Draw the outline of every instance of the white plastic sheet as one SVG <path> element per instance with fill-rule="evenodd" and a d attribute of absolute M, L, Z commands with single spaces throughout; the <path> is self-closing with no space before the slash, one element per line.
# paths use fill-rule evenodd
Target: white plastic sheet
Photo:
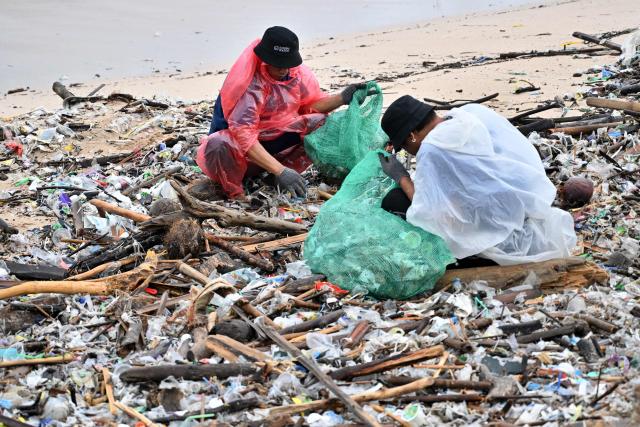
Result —
<path fill-rule="evenodd" d="M 437 126 L 427 135 L 417 155 L 417 168 L 414 180 L 416 191 L 406 218 L 409 222 L 443 238 L 456 258 L 460 259 L 477 254 L 503 265 L 539 261 L 568 256 L 576 241 L 572 218 L 569 213 L 551 207 L 557 191 L 546 175 L 541 161 L 535 149 L 522 134 L 505 119 L 487 107 L 472 104 L 450 111 L 451 118 Z"/>

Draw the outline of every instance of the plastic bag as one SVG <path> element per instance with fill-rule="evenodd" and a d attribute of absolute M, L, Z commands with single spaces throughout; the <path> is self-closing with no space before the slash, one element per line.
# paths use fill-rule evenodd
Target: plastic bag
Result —
<path fill-rule="evenodd" d="M 435 127 L 424 140 L 417 155 L 417 166 L 414 180 L 416 191 L 407 214 L 407 222 L 442 237 L 456 258 L 460 259 L 479 254 L 502 265 L 541 261 L 568 256 L 576 241 L 572 217 L 567 212 L 551 207 L 556 195 L 556 189 L 547 177 L 541 160 L 535 149 L 522 134 L 503 117 L 486 107 L 474 103 L 449 112 L 451 118 Z"/>
<path fill-rule="evenodd" d="M 622 50 L 621 59 L 623 66 L 630 66 L 636 59 L 640 59 L 640 29 L 631 34 L 625 41 L 622 45 Z"/>
<path fill-rule="evenodd" d="M 383 198 L 389 190 L 395 186 L 394 182 L 383 173 L 376 150 L 367 154 L 346 178 L 339 192 L 323 206 L 309 235 L 305 242 L 304 257 L 313 272 L 325 274 L 329 281 L 353 292 L 365 292 L 374 297 L 382 299 L 407 299 L 431 289 L 444 272 L 447 265 L 455 261 L 442 239 L 410 224 L 380 207 Z"/>
<path fill-rule="evenodd" d="M 380 122 L 383 99 L 380 87 L 374 82 L 368 82 L 366 88 L 356 91 L 348 108 L 332 114 L 326 119 L 325 124 L 305 137 L 305 150 L 320 172 L 327 177 L 337 179 L 343 179 L 369 151 L 382 149 L 388 140 L 387 136 L 381 128 Z M 376 90 L 375 94 L 365 97 L 372 90 Z"/>

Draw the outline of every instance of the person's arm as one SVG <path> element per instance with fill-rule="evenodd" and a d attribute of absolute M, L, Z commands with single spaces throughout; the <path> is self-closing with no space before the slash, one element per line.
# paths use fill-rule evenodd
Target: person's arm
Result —
<path fill-rule="evenodd" d="M 346 87 L 341 93 L 322 98 L 311 105 L 312 109 L 321 113 L 329 113 L 341 106 L 344 105 L 350 104 L 354 94 L 357 90 L 366 88 L 366 83 L 360 83 L 356 84 L 352 84 Z"/>
<path fill-rule="evenodd" d="M 398 184 L 405 194 L 409 200 L 413 201 L 413 197 L 415 192 L 414 184 L 411 178 L 407 176 L 401 178 Z"/>
<path fill-rule="evenodd" d="M 333 111 L 344 104 L 340 93 L 335 95 L 328 96 L 317 101 L 310 106 L 312 110 L 316 111 L 320 113 L 329 113 Z"/>
<path fill-rule="evenodd" d="M 281 174 L 285 167 L 267 151 L 262 144 L 258 142 L 251 146 L 247 152 L 247 156 L 249 160 L 256 164 L 267 171 L 275 175 Z"/>

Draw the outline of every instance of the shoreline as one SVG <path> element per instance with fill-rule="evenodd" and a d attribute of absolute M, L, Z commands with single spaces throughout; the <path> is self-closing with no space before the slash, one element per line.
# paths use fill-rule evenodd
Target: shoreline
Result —
<path fill-rule="evenodd" d="M 429 39 L 419 34 L 415 38 L 413 34 L 432 27 L 435 33 L 450 31 L 452 27 L 464 27 L 470 34 L 481 33 L 483 29 L 505 24 L 512 15 L 532 15 L 532 20 L 537 9 L 551 9 L 584 2 L 583 0 L 564 0 L 556 2 L 536 2 L 511 8 L 460 15 L 440 17 L 427 21 L 383 27 L 374 31 L 347 33 L 338 36 L 315 38 L 306 46 L 300 47 L 305 61 L 315 72 L 323 89 L 330 90 L 355 81 L 346 79 L 344 69 L 357 77 L 361 75 L 367 79 L 375 79 L 377 70 L 389 74 L 401 74 L 414 64 L 400 64 L 393 68 L 389 68 L 388 53 L 393 52 L 437 62 L 446 62 L 448 56 L 465 56 L 465 49 L 452 50 L 450 55 L 436 54 L 434 58 L 411 52 L 412 44 L 396 39 L 391 47 L 379 52 L 367 52 L 362 56 L 363 50 L 390 36 L 406 34 L 429 45 Z M 101 84 L 107 85 L 99 93 L 105 95 L 114 92 L 126 92 L 138 97 L 166 97 L 193 102 L 214 100 L 231 62 L 226 64 L 218 63 L 197 66 L 181 72 L 164 72 L 112 79 L 97 78 L 81 82 L 70 89 L 83 96 Z M 0 117 L 11 117 L 29 112 L 39 107 L 52 109 L 61 107 L 60 99 L 51 91 L 50 87 L 31 88 L 28 92 L 0 96 Z M 501 42 L 500 38 L 493 35 L 485 39 L 491 49 L 496 42 Z M 437 36 L 434 45 L 441 45 L 448 41 Z M 62 81 L 67 84 L 77 82 Z"/>

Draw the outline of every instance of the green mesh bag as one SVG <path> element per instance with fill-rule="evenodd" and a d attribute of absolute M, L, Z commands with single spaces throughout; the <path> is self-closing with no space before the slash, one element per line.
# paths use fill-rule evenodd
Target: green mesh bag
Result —
<path fill-rule="evenodd" d="M 304 140 L 305 151 L 320 173 L 326 177 L 341 180 L 362 160 L 367 153 L 373 150 L 382 149 L 388 140 L 380 125 L 383 98 L 380 87 L 374 82 L 368 82 L 366 88 L 356 91 L 350 104 L 347 109 L 336 112 L 328 116 L 323 126 L 306 136 Z M 365 96 L 371 92 L 376 92 L 372 95 Z"/>
<path fill-rule="evenodd" d="M 442 239 L 410 224 L 399 217 L 381 209 L 381 201 L 388 191 L 395 186 L 394 182 L 384 174 L 381 168 L 377 152 L 370 152 L 349 174 L 336 195 L 324 204 L 304 244 L 304 257 L 313 272 L 324 274 L 332 282 L 353 292 L 365 292 L 378 299 L 407 299 L 432 289 L 437 281 L 444 273 L 446 266 L 455 260 Z"/>

